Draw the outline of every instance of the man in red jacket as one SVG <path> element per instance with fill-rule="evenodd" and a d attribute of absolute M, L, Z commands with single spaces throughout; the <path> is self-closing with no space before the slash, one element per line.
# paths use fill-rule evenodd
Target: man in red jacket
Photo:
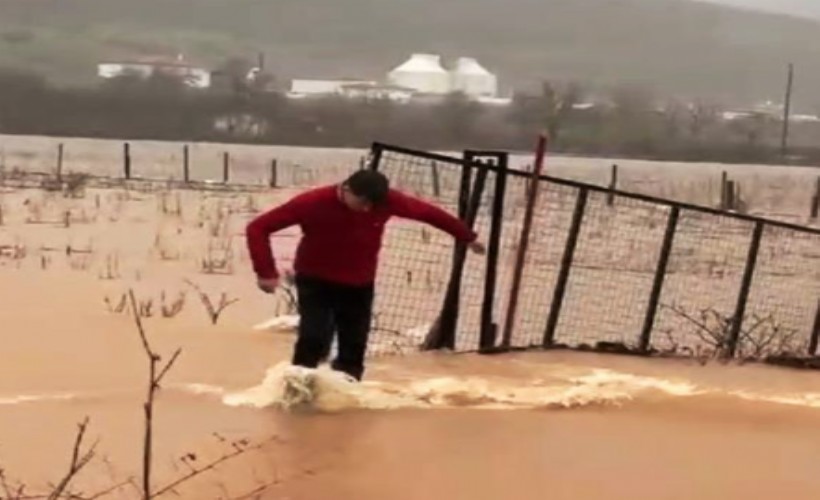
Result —
<path fill-rule="evenodd" d="M 385 175 L 373 170 L 359 170 L 339 185 L 322 186 L 297 195 L 285 203 L 257 217 L 248 224 L 246 230 L 247 245 L 259 288 L 267 293 L 273 293 L 279 285 L 280 277 L 271 248 L 270 235 L 287 227 L 299 225 L 303 234 L 296 251 L 294 266 L 300 320 L 292 364 L 314 369 L 326 357 L 333 339 L 334 329 L 338 334 L 338 354 L 331 367 L 361 381 L 364 370 L 364 361 L 371 320 L 374 286 L 385 225 L 392 216 L 423 222 L 448 233 L 477 253 L 484 253 L 484 246 L 477 242 L 477 235 L 459 219 L 435 206 L 392 189 Z"/>

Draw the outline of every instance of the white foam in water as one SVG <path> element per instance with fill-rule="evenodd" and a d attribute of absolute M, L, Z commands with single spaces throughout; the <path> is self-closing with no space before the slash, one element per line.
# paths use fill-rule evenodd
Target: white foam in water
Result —
<path fill-rule="evenodd" d="M 746 391 L 735 391 L 730 394 L 746 400 L 767 402 L 787 405 L 798 406 L 813 408 L 820 408 L 820 393 L 788 394 L 765 394 Z"/>
<path fill-rule="evenodd" d="M 346 409 L 453 408 L 509 409 L 568 408 L 583 406 L 619 404 L 647 391 L 656 391 L 673 396 L 689 396 L 701 393 L 691 384 L 600 370 L 556 384 L 493 381 L 481 378 L 440 377 L 400 383 L 366 381 L 359 383 L 342 374 L 323 367 L 315 370 L 292 366 L 282 363 L 269 369 L 262 383 L 246 390 L 224 394 L 222 400 L 225 405 L 260 408 L 277 407 L 283 408 L 306 407 L 322 411 L 337 411 Z"/>
<path fill-rule="evenodd" d="M 26 403 L 30 403 L 54 401 L 63 401 L 75 399 L 77 395 L 65 393 L 67 394 L 24 395 L 19 395 L 8 397 L 0 397 L 0 405 L 16 405 Z"/>
<path fill-rule="evenodd" d="M 676 381 L 651 377 L 644 377 L 608 370 L 598 369 L 593 370 L 591 374 L 572 378 L 569 379 L 585 385 L 601 385 L 610 387 L 619 386 L 627 387 L 633 390 L 656 390 L 674 396 L 694 396 L 708 393 L 709 391 L 705 389 L 700 389 L 693 384 L 683 381 Z"/>
<path fill-rule="evenodd" d="M 259 323 L 253 326 L 253 330 L 263 330 L 286 333 L 294 333 L 299 323 L 299 315 L 280 315 Z"/>
<path fill-rule="evenodd" d="M 183 389 L 194 394 L 209 395 L 216 395 L 221 396 L 225 394 L 225 390 L 223 388 L 206 384 L 200 384 L 195 383 L 191 384 L 184 384 Z"/>
<path fill-rule="evenodd" d="M 173 387 L 194 394 L 218 397 L 224 405 L 240 407 L 293 409 L 302 407 L 329 412 L 351 409 L 385 410 L 407 408 L 439 408 L 514 409 L 569 408 L 599 405 L 618 405 L 645 395 L 655 394 L 670 397 L 691 397 L 708 394 L 728 396 L 751 401 L 820 409 L 820 393 L 775 393 L 697 386 L 691 382 L 643 376 L 601 369 L 596 369 L 582 375 L 553 377 L 551 381 L 536 379 L 529 381 L 494 379 L 475 377 L 439 377 L 391 383 L 374 381 L 357 382 L 346 375 L 328 368 L 306 369 L 283 362 L 271 367 L 260 384 L 241 391 L 230 391 L 215 385 L 192 383 Z M 75 401 L 93 396 L 58 392 L 57 394 L 28 394 L 0 397 L 0 406 L 61 401 Z M 93 397 L 105 397 L 102 393 Z"/>

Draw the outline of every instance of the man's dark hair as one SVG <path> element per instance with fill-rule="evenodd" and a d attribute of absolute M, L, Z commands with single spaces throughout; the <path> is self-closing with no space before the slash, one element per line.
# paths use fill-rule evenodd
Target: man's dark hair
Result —
<path fill-rule="evenodd" d="M 347 178 L 345 184 L 352 193 L 356 196 L 362 198 L 375 205 L 381 204 L 386 200 L 389 190 L 389 181 L 385 175 L 375 170 L 359 170 Z"/>

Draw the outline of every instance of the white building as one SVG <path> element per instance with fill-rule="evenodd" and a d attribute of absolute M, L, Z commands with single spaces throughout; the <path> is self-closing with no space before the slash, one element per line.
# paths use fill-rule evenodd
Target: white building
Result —
<path fill-rule="evenodd" d="M 462 92 L 469 98 L 484 103 L 498 105 L 509 104 L 510 98 L 498 98 L 498 78 L 482 66 L 474 57 L 460 57 L 449 71 L 442 66 L 440 56 L 434 54 L 414 53 L 408 60 L 387 73 L 386 82 L 358 79 L 332 79 L 328 80 L 298 79 L 292 80 L 288 97 L 293 98 L 302 98 L 335 95 L 352 98 L 385 98 L 401 102 L 408 102 L 412 100 L 421 100 L 439 99 L 453 92 Z"/>
<path fill-rule="evenodd" d="M 462 57 L 457 60 L 455 67 L 450 71 L 451 79 L 451 91 L 458 92 L 462 92 L 469 97 L 480 98 L 492 98 L 497 96 L 498 88 L 497 77 L 481 66 L 476 59 L 467 57 Z"/>
<path fill-rule="evenodd" d="M 388 84 L 382 84 L 375 82 L 365 82 L 361 83 L 352 83 L 341 86 L 340 93 L 345 97 L 357 99 L 386 99 L 399 102 L 408 102 L 416 92 L 414 89 Z"/>
<path fill-rule="evenodd" d="M 124 76 L 135 76 L 147 78 L 155 74 L 165 74 L 180 78 L 186 85 L 196 88 L 208 88 L 211 84 L 211 74 L 210 70 L 183 62 L 181 56 L 176 59 L 149 59 L 129 61 L 106 62 L 98 64 L 97 73 L 98 77 L 107 79 Z"/>
<path fill-rule="evenodd" d="M 431 54 L 418 54 L 412 54 L 409 59 L 388 73 L 387 79 L 390 84 L 415 90 L 421 93 L 436 94 L 448 94 L 451 88 L 450 75 L 441 65 L 440 56 Z"/>
<path fill-rule="evenodd" d="M 415 92 L 414 89 L 367 80 L 344 79 L 332 80 L 295 79 L 291 81 L 291 86 L 288 96 L 292 98 L 298 98 L 315 97 L 335 95 L 355 99 L 388 99 L 401 102 L 409 101 Z"/>
<path fill-rule="evenodd" d="M 291 82 L 290 93 L 295 96 L 313 96 L 339 94 L 343 86 L 351 84 L 361 84 L 372 83 L 366 80 L 342 79 L 327 80 L 313 79 L 296 79 Z"/>

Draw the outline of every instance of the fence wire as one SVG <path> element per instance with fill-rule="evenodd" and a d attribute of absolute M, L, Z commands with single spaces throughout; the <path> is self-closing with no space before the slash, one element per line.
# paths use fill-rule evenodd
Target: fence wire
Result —
<path fill-rule="evenodd" d="M 110 140 L 90 140 L 76 139 L 63 143 L 55 139 L 37 138 L 16 141 L 12 148 L 0 144 L 0 176 L 21 177 L 25 175 L 56 176 L 59 169 L 63 175 L 83 173 L 113 183 L 126 177 L 126 157 L 128 158 L 130 179 L 143 182 L 186 181 L 193 184 L 204 183 L 217 186 L 225 181 L 225 168 L 227 163 L 227 184 L 239 187 L 308 187 L 341 180 L 360 167 L 356 161 L 338 161 L 337 156 L 352 156 L 349 152 L 328 155 L 321 153 L 307 154 L 289 151 L 290 158 L 276 158 L 276 150 L 255 146 L 225 145 L 198 143 L 187 144 L 157 141 L 141 141 L 121 142 Z"/>
<path fill-rule="evenodd" d="M 754 226 L 753 222 L 723 215 L 687 210 L 682 210 L 673 243 L 652 336 L 653 346 L 659 350 L 708 356 L 720 354 L 726 348 L 737 303 L 743 274 L 746 264 Z"/>
<path fill-rule="evenodd" d="M 485 282 L 488 270 L 488 260 L 485 256 L 467 252 L 465 257 L 458 303 L 458 313 L 455 350 L 460 351 L 476 350 L 479 346 L 482 316 L 485 292 Z M 479 236 L 479 241 L 486 244 L 491 230 L 495 183 L 497 182 L 497 174 L 488 171 L 480 197 L 473 228 Z M 472 187 L 478 174 L 477 169 L 472 169 L 471 180 Z"/>
<path fill-rule="evenodd" d="M 376 285 L 377 289 L 369 350 L 370 354 L 389 354 L 417 350 L 441 311 L 451 271 L 454 242 L 450 235 L 413 221 L 394 219 L 387 225 Z M 390 179 L 391 186 L 406 193 L 434 203 L 453 214 L 457 213 L 461 175 L 461 163 L 437 162 L 421 157 L 386 151 L 381 156 L 378 168 Z"/>
<path fill-rule="evenodd" d="M 540 183 L 537 203 L 534 207 L 528 247 L 524 262 L 524 271 L 521 276 L 517 308 L 509 345 L 513 347 L 527 347 L 542 344 L 548 314 L 574 205 L 574 189 L 556 185 Z M 517 176 L 507 178 L 503 231 L 501 237 L 501 250 L 499 258 L 499 275 L 494 312 L 500 329 L 506 324 L 516 259 L 520 243 L 527 201 L 529 180 Z M 503 341 L 503 332 L 499 331 L 497 346 Z"/>
<path fill-rule="evenodd" d="M 583 344 L 593 345 L 599 342 L 613 342 L 636 348 L 645 318 L 669 208 L 634 199 L 617 197 L 609 206 L 606 193 L 589 191 L 566 288 L 566 293 L 554 337 L 555 343 L 576 346 Z"/>
<path fill-rule="evenodd" d="M 741 357 L 759 358 L 771 355 L 798 355 L 815 354 L 808 352 L 809 336 L 813 326 L 820 297 L 820 235 L 800 232 L 785 228 L 766 226 L 764 230 L 740 336 L 737 353 Z"/>

